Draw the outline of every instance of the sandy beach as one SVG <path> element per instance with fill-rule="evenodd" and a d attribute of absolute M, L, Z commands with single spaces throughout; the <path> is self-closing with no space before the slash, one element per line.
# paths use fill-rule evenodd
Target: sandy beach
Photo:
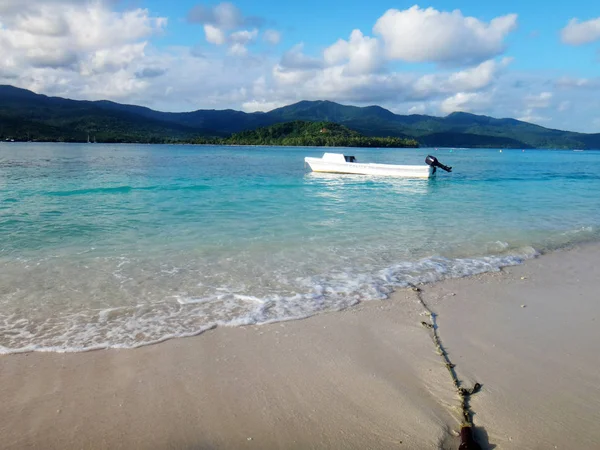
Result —
<path fill-rule="evenodd" d="M 425 316 L 416 292 L 406 289 L 397 291 L 389 300 L 368 302 L 342 312 L 326 314 L 299 321 L 235 328 L 216 328 L 199 336 L 131 350 L 109 350 L 75 354 L 31 353 L 0 357 L 0 447 L 8 449 L 323 449 L 416 449 L 457 448 L 460 423 L 460 402 L 447 371 L 433 345 L 430 332 L 420 324 Z M 512 449 L 600 449 L 600 331 L 597 325 L 600 318 L 600 245 L 590 245 L 566 251 L 558 251 L 501 272 L 422 286 L 422 298 L 438 315 L 439 332 L 460 377 L 468 386 L 479 381 L 484 387 L 471 401 L 478 436 L 483 448 Z"/>

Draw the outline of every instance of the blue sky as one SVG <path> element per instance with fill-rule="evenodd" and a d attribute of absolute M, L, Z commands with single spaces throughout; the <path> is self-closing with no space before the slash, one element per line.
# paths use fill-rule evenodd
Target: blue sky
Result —
<path fill-rule="evenodd" d="M 219 2 L 136 0 L 4 0 L 0 5 L 0 83 L 16 85 L 42 93 L 81 99 L 108 99 L 172 111 L 231 108 L 249 111 L 270 109 L 304 99 L 323 99 L 358 105 L 379 104 L 398 113 L 445 114 L 458 110 L 501 117 L 513 117 L 550 127 L 600 133 L 600 9 L 591 1 L 574 0 L 570 2 L 442 0 L 426 3 L 381 0 L 361 1 L 249 1 Z"/>
<path fill-rule="evenodd" d="M 519 26 L 507 40 L 509 47 L 506 52 L 515 58 L 514 68 L 518 70 L 563 70 L 581 76 L 592 76 L 600 73 L 600 67 L 596 53 L 600 45 L 593 45 L 577 47 L 561 45 L 560 30 L 567 25 L 568 20 L 575 17 L 584 20 L 600 17 L 600 9 L 591 1 L 550 2 L 537 0 L 488 2 L 471 0 L 426 2 L 404 1 L 386 1 L 376 0 L 359 2 L 306 0 L 301 2 L 257 1 L 240 0 L 234 3 L 243 13 L 264 18 L 272 27 L 282 30 L 281 48 L 290 47 L 299 42 L 304 42 L 306 51 L 317 53 L 341 37 L 347 37 L 353 29 L 358 28 L 369 34 L 380 15 L 390 9 L 406 9 L 416 4 L 424 8 L 431 7 L 444 11 L 461 10 L 464 14 L 488 21 L 495 17 L 510 13 L 518 13 Z M 195 42 L 204 45 L 204 37 L 196 25 L 187 23 L 184 18 L 193 7 L 200 3 L 190 0 L 178 1 L 175 6 L 163 1 L 153 0 L 140 3 L 160 14 L 178 19 L 170 22 L 168 35 L 156 40 L 158 45 L 188 45 Z M 219 2 L 205 3 L 213 6 Z"/>

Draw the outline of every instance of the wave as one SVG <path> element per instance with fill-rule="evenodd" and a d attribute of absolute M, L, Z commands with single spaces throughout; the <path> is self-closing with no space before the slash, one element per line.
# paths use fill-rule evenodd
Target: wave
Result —
<path fill-rule="evenodd" d="M 307 318 L 321 312 L 343 310 L 365 301 L 384 300 L 397 288 L 496 271 L 503 267 L 517 265 L 540 254 L 531 247 L 525 247 L 511 253 L 477 258 L 456 258 L 432 257 L 413 262 L 402 262 L 371 273 L 344 271 L 297 279 L 297 292 L 284 295 L 255 296 L 250 292 L 241 292 L 219 287 L 214 294 L 201 297 L 172 296 L 157 304 L 139 304 L 134 306 L 76 312 L 59 318 L 55 317 L 36 323 L 27 318 L 14 315 L 0 318 L 0 331 L 4 345 L 0 347 L 0 354 L 31 352 L 77 352 L 110 348 L 133 348 L 158 343 L 170 339 L 197 335 L 219 326 L 256 325 Z"/>

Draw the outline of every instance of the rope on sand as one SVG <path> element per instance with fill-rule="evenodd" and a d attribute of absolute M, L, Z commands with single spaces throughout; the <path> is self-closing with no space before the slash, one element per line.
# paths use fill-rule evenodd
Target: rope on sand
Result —
<path fill-rule="evenodd" d="M 443 345 L 438 331 L 437 318 L 437 314 L 431 310 L 424 300 L 422 295 L 422 291 L 419 287 L 412 285 L 412 289 L 416 294 L 418 300 L 422 306 L 431 322 L 422 321 L 421 325 L 431 331 L 432 339 L 441 358 L 451 377 L 454 386 L 461 400 L 462 421 L 461 428 L 461 444 L 458 450 L 480 450 L 480 446 L 475 442 L 472 435 L 473 419 L 473 412 L 470 405 L 470 397 L 480 391 L 483 386 L 479 383 L 475 383 L 471 389 L 466 389 L 458 377 L 455 369 L 455 365 L 451 360 L 448 353 Z"/>

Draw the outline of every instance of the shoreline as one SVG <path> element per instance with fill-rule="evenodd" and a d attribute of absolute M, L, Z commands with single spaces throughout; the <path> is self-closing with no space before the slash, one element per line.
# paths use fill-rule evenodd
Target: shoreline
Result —
<path fill-rule="evenodd" d="M 134 344 L 112 343 L 106 343 L 83 347 L 65 347 L 60 345 L 48 346 L 30 345 L 18 348 L 11 348 L 0 346 L 0 356 L 7 355 L 33 353 L 47 353 L 72 354 L 103 350 L 128 350 L 161 344 L 174 339 L 185 339 L 201 335 L 209 331 L 219 328 L 231 328 L 249 326 L 259 326 L 303 320 L 323 314 L 335 313 L 354 308 L 358 305 L 364 303 L 386 301 L 390 299 L 396 291 L 406 289 L 414 284 L 430 286 L 451 279 L 468 277 L 484 273 L 498 272 L 504 268 L 522 264 L 530 259 L 538 257 L 544 253 L 530 247 L 512 248 L 510 252 L 490 255 L 468 256 L 455 256 L 448 259 L 451 265 L 462 262 L 475 263 L 477 267 L 469 269 L 458 268 L 453 277 L 446 278 L 438 273 L 429 273 L 425 272 L 408 276 L 412 281 L 398 279 L 394 277 L 376 286 L 376 290 L 384 289 L 386 298 L 370 298 L 358 300 L 341 309 L 308 310 L 307 315 L 278 317 L 264 322 L 246 322 L 243 318 L 235 317 L 226 321 L 210 322 L 198 329 L 194 329 L 180 334 L 168 333 L 154 340 L 139 342 Z M 419 264 L 425 261 L 436 260 L 436 256 L 412 261 L 411 264 Z M 380 281 L 373 271 L 371 282 Z"/>
<path fill-rule="evenodd" d="M 301 320 L 235 328 L 219 327 L 196 336 L 133 349 L 109 349 L 78 353 L 25 353 L 0 356 L 3 368 L 0 374 L 0 432 L 7 448 L 290 448 L 458 448 L 455 433 L 460 427 L 459 399 L 427 330 L 422 327 L 423 311 L 412 289 L 398 289 L 388 300 L 367 302 L 343 311 L 320 314 Z M 479 381 L 484 389 L 470 400 L 479 437 L 485 448 L 594 448 L 600 445 L 600 433 L 594 425 L 600 418 L 600 359 L 597 355 L 600 332 L 594 325 L 600 317 L 600 306 L 593 300 L 600 285 L 600 244 L 587 244 L 552 252 L 496 272 L 422 285 L 424 300 L 438 316 L 439 334 L 456 368 L 459 379 L 469 386 Z"/>

